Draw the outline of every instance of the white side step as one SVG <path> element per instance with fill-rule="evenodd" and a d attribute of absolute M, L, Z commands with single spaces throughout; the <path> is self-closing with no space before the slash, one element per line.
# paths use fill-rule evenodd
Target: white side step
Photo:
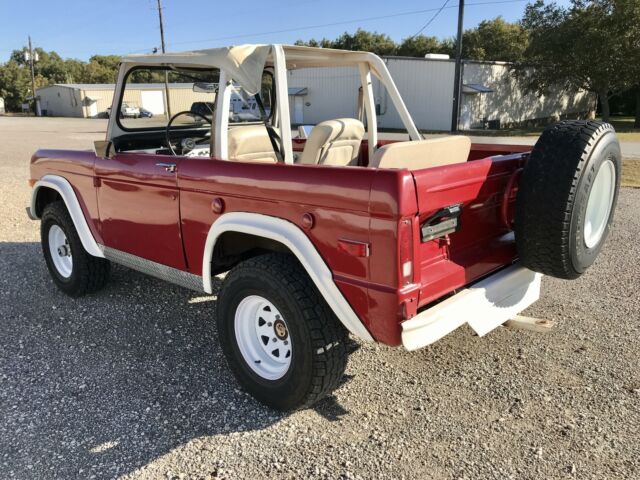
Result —
<path fill-rule="evenodd" d="M 466 323 L 481 337 L 514 317 L 540 298 L 541 275 L 518 265 L 513 265 L 473 285 L 433 307 L 402 323 L 402 344 L 408 350 L 414 350 L 431 344 Z"/>

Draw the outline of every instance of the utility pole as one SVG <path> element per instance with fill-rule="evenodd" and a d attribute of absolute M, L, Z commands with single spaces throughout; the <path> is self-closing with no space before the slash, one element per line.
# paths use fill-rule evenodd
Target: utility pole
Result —
<path fill-rule="evenodd" d="M 35 81 L 34 64 L 35 59 L 30 35 L 29 34 L 28 41 L 28 49 L 29 47 L 28 56 L 28 60 L 30 64 L 30 69 L 32 89 L 32 95 L 34 103 L 34 112 L 36 116 L 41 116 L 40 105 L 36 95 L 35 85 Z"/>
<path fill-rule="evenodd" d="M 462 87 L 462 47 L 463 27 L 464 5 L 464 0 L 459 0 L 458 25 L 457 32 L 456 53 L 455 66 L 452 116 L 451 131 L 456 133 L 458 130 L 461 99 Z"/>
<path fill-rule="evenodd" d="M 161 43 L 161 48 L 163 55 L 165 52 L 164 28 L 163 23 L 163 16 L 161 0 L 157 0 L 157 7 L 159 16 L 159 20 Z M 168 73 L 165 69 L 165 91 L 168 120 L 171 118 L 171 109 L 169 91 Z"/>

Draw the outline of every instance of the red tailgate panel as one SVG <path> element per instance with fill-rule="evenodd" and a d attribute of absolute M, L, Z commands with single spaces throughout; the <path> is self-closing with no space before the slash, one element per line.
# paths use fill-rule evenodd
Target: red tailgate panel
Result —
<path fill-rule="evenodd" d="M 511 263 L 516 259 L 516 252 L 514 238 L 510 228 L 502 222 L 501 211 L 505 189 L 510 179 L 524 164 L 527 155 L 515 154 L 493 157 L 413 172 L 416 185 L 420 223 L 442 208 L 462 203 L 462 213 L 459 218 L 459 230 L 445 237 L 420 243 L 419 250 L 419 280 L 421 284 L 419 306 L 424 305 L 472 282 L 495 270 Z M 508 202 L 513 203 L 513 196 Z"/>

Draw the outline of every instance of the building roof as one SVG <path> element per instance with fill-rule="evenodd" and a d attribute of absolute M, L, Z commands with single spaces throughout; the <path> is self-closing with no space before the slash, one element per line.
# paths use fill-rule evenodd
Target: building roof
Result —
<path fill-rule="evenodd" d="M 56 83 L 56 84 L 40 87 L 35 90 L 41 90 L 54 87 L 60 87 L 81 90 L 115 90 L 115 83 L 98 83 L 94 84 L 86 83 L 79 84 L 73 83 Z M 165 83 L 129 83 L 127 88 L 148 89 L 156 90 L 165 88 Z M 193 83 L 169 83 L 169 87 L 173 89 L 181 89 L 179 88 L 190 89 L 193 87 Z M 131 86 L 135 85 L 135 87 Z"/>
<path fill-rule="evenodd" d="M 491 93 L 495 91 L 491 88 L 482 84 L 472 83 L 464 84 L 462 89 L 463 93 L 470 94 L 474 94 Z"/>
<path fill-rule="evenodd" d="M 288 87 L 288 95 L 291 96 L 304 96 L 308 94 L 308 88 L 306 87 Z"/>

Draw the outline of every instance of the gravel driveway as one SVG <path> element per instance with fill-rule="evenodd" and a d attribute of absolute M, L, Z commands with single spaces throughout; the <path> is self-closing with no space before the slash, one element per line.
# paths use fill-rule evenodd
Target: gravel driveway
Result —
<path fill-rule="evenodd" d="M 216 296 L 202 296 L 116 266 L 111 283 L 99 294 L 75 300 L 63 296 L 49 279 L 38 242 L 40 225 L 27 219 L 24 210 L 30 194 L 26 184 L 28 158 L 36 146 L 86 148 L 103 135 L 104 121 L 65 119 L 17 119 L 0 117 L 0 266 L 0 479 L 138 478 L 249 479 L 268 478 L 532 478 L 640 478 L 640 372 L 637 364 L 640 345 L 640 190 L 622 190 L 613 231 L 596 265 L 577 282 L 544 279 L 542 299 L 526 313 L 557 321 L 558 329 L 550 335 L 499 329 L 480 339 L 465 326 L 432 346 L 413 353 L 367 344 L 352 355 L 343 386 L 330 398 L 313 409 L 286 415 L 267 409 L 242 392 L 229 373 L 216 340 L 214 321 Z"/>

